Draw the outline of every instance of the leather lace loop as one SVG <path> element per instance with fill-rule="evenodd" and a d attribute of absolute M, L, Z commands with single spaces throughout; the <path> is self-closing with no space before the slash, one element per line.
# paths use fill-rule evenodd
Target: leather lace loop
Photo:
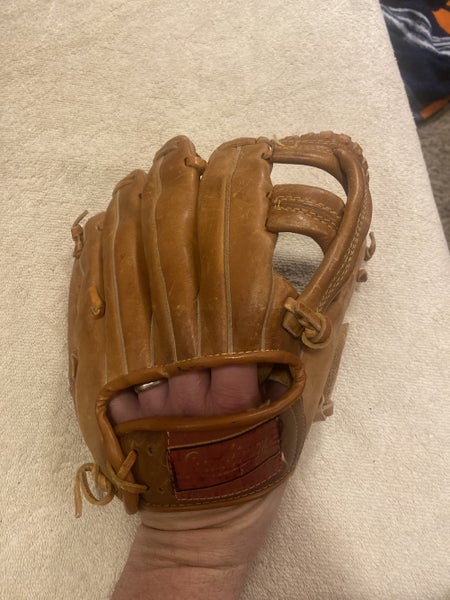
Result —
<path fill-rule="evenodd" d="M 125 479 L 136 461 L 137 455 L 132 449 L 129 453 L 119 469 L 116 473 L 108 461 L 106 465 L 108 478 L 101 472 L 98 464 L 94 463 L 85 463 L 78 468 L 75 478 L 74 492 L 75 504 L 75 517 L 80 517 L 82 513 L 82 495 L 90 503 L 97 506 L 102 506 L 107 504 L 112 501 L 115 495 L 114 487 L 119 490 L 135 494 L 139 494 L 148 490 L 147 486 L 130 482 Z M 99 498 L 94 495 L 90 487 L 87 477 L 87 473 L 91 473 L 92 477 L 105 492 L 105 495 Z"/>
<path fill-rule="evenodd" d="M 185 160 L 185 162 L 186 166 L 194 168 L 198 171 L 199 175 L 203 174 L 206 168 L 208 163 L 203 159 L 199 156 L 198 155 L 194 157 L 189 156 Z"/>
<path fill-rule="evenodd" d="M 84 230 L 80 223 L 85 218 L 89 211 L 85 210 L 84 212 L 80 214 L 73 224 L 71 228 L 72 239 L 75 243 L 75 247 L 73 253 L 73 257 L 78 258 L 81 254 L 84 244 Z"/>
<path fill-rule="evenodd" d="M 105 505 L 112 501 L 114 497 L 114 491 L 111 483 L 105 478 L 104 482 L 102 482 L 106 488 L 106 494 L 98 499 L 92 492 L 87 477 L 87 473 L 91 473 L 92 477 L 100 484 L 99 477 L 100 474 L 99 467 L 96 463 L 85 463 L 78 468 L 75 478 L 74 492 L 75 504 L 75 517 L 81 517 L 82 511 L 82 494 L 87 501 L 94 505 Z"/>
<path fill-rule="evenodd" d="M 292 298 L 287 298 L 284 306 L 288 312 L 283 322 L 284 327 L 295 337 L 301 337 L 302 342 L 308 347 L 314 349 L 320 349 L 326 347 L 329 343 L 332 326 L 329 318 L 325 315 L 309 308 L 300 301 Z M 292 327 L 292 317 L 294 317 L 297 323 L 297 327 Z"/>
<path fill-rule="evenodd" d="M 372 257 L 375 252 L 376 248 L 376 243 L 375 236 L 373 232 L 370 232 L 369 235 L 370 240 L 370 244 L 366 249 L 364 259 L 365 261 L 369 261 Z"/>
<path fill-rule="evenodd" d="M 88 292 L 90 300 L 90 308 L 91 314 L 94 319 L 98 319 L 104 316 L 105 310 L 105 302 L 101 297 L 96 286 L 92 285 L 88 288 Z"/>

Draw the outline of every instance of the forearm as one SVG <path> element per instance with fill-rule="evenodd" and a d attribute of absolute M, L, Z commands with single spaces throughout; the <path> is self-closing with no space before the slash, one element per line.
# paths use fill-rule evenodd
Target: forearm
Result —
<path fill-rule="evenodd" d="M 141 512 L 142 522 L 138 529 L 128 559 L 113 596 L 113 600 L 166 600 L 170 598 L 181 600 L 238 600 L 244 585 L 249 567 L 265 538 L 279 505 L 284 489 L 284 484 L 260 499 L 229 508 L 170 513 Z"/>
<path fill-rule="evenodd" d="M 217 600 L 239 600 L 246 576 L 246 569 L 242 567 L 221 569 L 209 569 L 194 567 L 183 567 L 139 569 L 136 570 L 127 565 L 116 587 L 112 600 L 158 600 L 166 600 L 171 597 L 180 600 L 209 600 L 213 598 Z"/>
<path fill-rule="evenodd" d="M 129 557 L 112 598 L 114 600 L 128 600 L 132 598 L 138 600 L 166 600 L 171 597 L 180 600 L 238 600 L 245 581 L 248 567 L 247 561 L 235 566 L 229 561 L 224 561 L 222 553 L 209 549 L 207 539 L 199 545 L 202 539 L 217 535 L 218 531 L 206 531 L 198 530 L 177 532 L 155 530 L 141 525 L 137 532 Z"/>

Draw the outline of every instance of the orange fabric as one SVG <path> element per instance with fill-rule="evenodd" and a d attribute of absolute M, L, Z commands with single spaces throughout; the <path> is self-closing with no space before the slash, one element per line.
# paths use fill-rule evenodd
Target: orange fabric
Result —
<path fill-rule="evenodd" d="M 436 20 L 440 26 L 443 30 L 450 34 L 450 2 L 447 2 L 447 9 L 443 8 L 433 12 L 434 17 L 435 15 Z"/>
<path fill-rule="evenodd" d="M 423 119 L 427 119 L 443 108 L 448 104 L 450 100 L 450 95 L 448 97 L 441 99 L 435 101 L 430 104 L 420 111 L 420 115 L 421 115 Z"/>

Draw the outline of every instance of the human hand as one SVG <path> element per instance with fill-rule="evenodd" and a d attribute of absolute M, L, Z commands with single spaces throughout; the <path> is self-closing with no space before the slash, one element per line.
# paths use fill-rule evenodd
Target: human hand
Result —
<path fill-rule="evenodd" d="M 148 511 L 141 512 L 142 523 L 138 528 L 126 565 L 113 595 L 114 600 L 138 598 L 155 600 L 173 598 L 180 600 L 200 600 L 213 597 L 217 600 L 233 600 L 239 598 L 249 566 L 265 538 L 279 506 L 285 484 L 259 499 L 232 507 L 167 513 Z M 110 418 L 117 423 L 138 418 L 161 416 L 203 416 L 222 415 L 241 412 L 257 406 L 268 399 L 275 400 L 286 390 L 280 383 L 271 382 L 261 391 L 258 385 L 256 365 L 235 365 L 182 373 L 155 387 L 138 394 L 131 390 L 123 391 L 110 401 Z"/>

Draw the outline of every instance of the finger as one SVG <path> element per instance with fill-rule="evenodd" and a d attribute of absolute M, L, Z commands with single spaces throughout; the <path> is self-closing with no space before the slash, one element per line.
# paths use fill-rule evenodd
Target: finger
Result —
<path fill-rule="evenodd" d="M 155 387 L 139 393 L 138 400 L 142 417 L 179 416 L 206 416 L 206 400 L 210 382 L 210 374 L 209 370 L 201 370 L 197 371 L 190 371 L 174 376 L 167 381 Z"/>
<path fill-rule="evenodd" d="M 239 365 L 227 365 L 220 367 L 213 368 L 211 371 L 211 385 L 208 397 L 208 401 L 213 415 L 222 415 L 236 413 L 257 407 L 261 402 L 261 397 L 258 384 L 257 364 L 241 364 Z"/>
<path fill-rule="evenodd" d="M 288 387 L 276 381 L 268 380 L 264 386 L 264 397 L 265 401 L 273 402 L 277 400 L 287 391 Z"/>
<path fill-rule="evenodd" d="M 257 406 L 261 403 L 261 396 L 258 385 L 257 365 L 230 365 L 207 370 L 189 371 L 178 375 L 155 387 L 141 392 L 137 396 L 132 390 L 126 390 L 117 395 L 111 400 L 110 409 L 110 415 L 116 423 L 139 418 L 166 416 L 206 416 L 231 414 L 241 412 Z"/>
<path fill-rule="evenodd" d="M 169 397 L 169 385 L 167 381 L 164 382 L 155 387 L 138 393 L 138 400 L 142 417 L 143 418 L 165 416 L 170 416 Z"/>
<path fill-rule="evenodd" d="M 210 372 L 208 368 L 203 370 L 188 371 L 175 376 L 169 380 L 170 398 L 169 406 L 170 414 L 181 416 L 207 416 L 207 410 L 206 403 L 208 392 L 210 385 Z"/>
<path fill-rule="evenodd" d="M 130 389 L 126 389 L 113 396 L 109 403 L 108 409 L 111 418 L 116 424 L 140 418 L 141 414 L 141 410 L 138 398 L 135 392 Z"/>

